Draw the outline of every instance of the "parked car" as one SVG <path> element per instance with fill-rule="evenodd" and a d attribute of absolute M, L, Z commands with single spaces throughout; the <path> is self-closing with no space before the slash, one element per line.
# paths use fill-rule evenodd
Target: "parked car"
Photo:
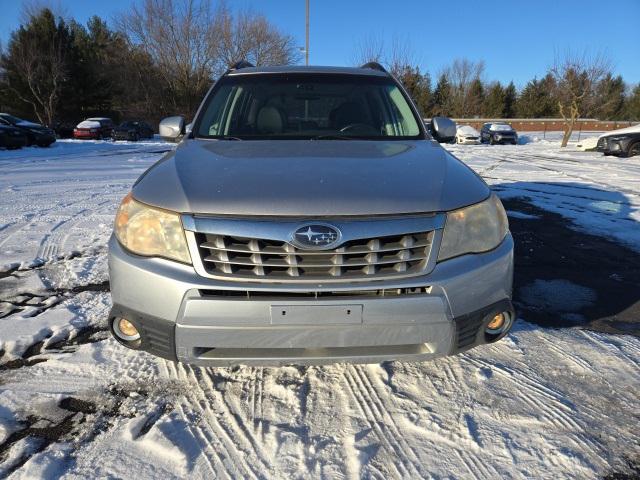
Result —
<path fill-rule="evenodd" d="M 505 144 L 507 143 L 515 145 L 518 139 L 516 131 L 509 124 L 500 122 L 489 122 L 484 124 L 481 130 L 480 135 L 482 143 L 488 143 L 492 145 L 497 144 Z"/>
<path fill-rule="evenodd" d="M 20 129 L 7 125 L 0 123 L 0 148 L 13 149 L 18 149 L 23 147 L 27 145 L 27 138 L 25 133 Z"/>
<path fill-rule="evenodd" d="M 73 138 L 74 130 L 75 128 L 73 123 L 66 122 L 62 121 L 58 121 L 53 125 L 53 129 L 55 133 L 58 138 L 63 139 Z"/>
<path fill-rule="evenodd" d="M 93 118 L 89 118 L 79 123 L 74 130 L 73 135 L 75 139 L 101 139 L 108 138 L 111 136 L 114 126 L 113 122 L 110 118 L 100 117 L 95 117 Z"/>
<path fill-rule="evenodd" d="M 36 145 L 40 147 L 47 147 L 56 141 L 56 139 L 54 131 L 45 126 L 19 118 L 9 114 L 4 113 L 0 113 L 0 125 L 11 126 L 22 131 L 26 138 L 27 146 Z"/>
<path fill-rule="evenodd" d="M 602 146 L 602 150 L 605 155 L 611 155 L 621 157 L 631 157 L 640 155 L 640 132 L 630 132 L 611 136 L 611 135 L 599 139 L 598 148 Z"/>
<path fill-rule="evenodd" d="M 513 242 L 502 203 L 478 175 L 431 139 L 414 105 L 400 83 L 376 63 L 357 68 L 288 66 L 255 68 L 244 63 L 223 74 L 204 99 L 188 136 L 182 116 L 166 119 L 159 125 L 162 137 L 184 137 L 180 144 L 141 176 L 119 206 L 109 247 L 109 270 L 113 306 L 108 320 L 112 334 L 123 345 L 177 361 L 206 365 L 353 362 L 367 363 L 385 360 L 421 360 L 457 353 L 506 336 L 515 318 L 512 301 Z"/>
<path fill-rule="evenodd" d="M 468 125 L 458 125 L 456 131 L 456 144 L 480 144 L 480 133 L 474 128 Z"/>
<path fill-rule="evenodd" d="M 615 155 L 611 151 L 609 145 L 609 140 L 615 138 L 623 138 L 630 134 L 640 133 L 640 124 L 639 124 L 607 132 L 599 137 L 596 145 L 595 150 L 603 153 L 606 155 Z"/>
<path fill-rule="evenodd" d="M 141 139 L 148 139 L 153 138 L 154 134 L 153 128 L 145 122 L 141 121 L 126 121 L 113 129 L 112 134 L 113 141 L 120 140 L 137 141 Z"/>

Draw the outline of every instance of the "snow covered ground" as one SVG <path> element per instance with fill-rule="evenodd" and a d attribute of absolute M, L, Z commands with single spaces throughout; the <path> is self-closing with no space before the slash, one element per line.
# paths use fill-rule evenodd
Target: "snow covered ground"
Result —
<path fill-rule="evenodd" d="M 423 363 L 314 367 L 206 369 L 176 364 L 123 348 L 107 336 L 105 321 L 110 304 L 105 253 L 115 208 L 138 175 L 174 145 L 158 142 L 125 143 L 60 141 L 49 149 L 30 148 L 12 152 L 0 151 L 0 477 L 31 478 L 261 478 L 321 477 L 330 478 L 596 478 L 637 467 L 640 457 L 640 340 L 637 336 L 600 333 L 578 327 L 556 329 L 519 319 L 512 333 L 501 342 L 454 357 Z M 539 210 L 509 209 L 511 220 L 545 229 L 539 211 L 560 213 L 569 227 L 607 238 L 625 252 L 640 252 L 640 158 L 621 160 L 575 149 L 559 150 L 559 139 L 528 134 L 518 146 L 446 146 L 480 173 L 504 199 L 524 198 Z M 522 301 L 571 315 L 598 299 L 598 292 L 562 278 L 538 279 L 522 292 Z"/>

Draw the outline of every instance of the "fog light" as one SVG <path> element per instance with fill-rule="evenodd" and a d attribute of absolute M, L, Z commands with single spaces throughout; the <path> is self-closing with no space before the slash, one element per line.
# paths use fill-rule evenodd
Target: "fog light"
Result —
<path fill-rule="evenodd" d="M 492 319 L 487 325 L 487 330 L 492 331 L 497 331 L 501 330 L 505 323 L 505 315 L 502 313 L 498 313 L 500 314 L 495 315 Z"/>
<path fill-rule="evenodd" d="M 117 336 L 123 340 L 128 341 L 134 341 L 140 339 L 140 334 L 136 327 L 131 322 L 126 319 L 122 318 L 114 318 L 113 329 Z"/>
<path fill-rule="evenodd" d="M 485 329 L 485 339 L 489 342 L 495 341 L 505 332 L 510 328 L 513 320 L 512 314 L 508 311 L 504 311 L 494 315 L 487 323 Z"/>

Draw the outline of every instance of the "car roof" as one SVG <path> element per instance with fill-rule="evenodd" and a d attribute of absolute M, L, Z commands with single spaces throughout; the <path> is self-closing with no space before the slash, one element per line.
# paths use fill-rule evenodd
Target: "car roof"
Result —
<path fill-rule="evenodd" d="M 233 70 L 228 73 L 229 76 L 234 76 L 250 74 L 268 74 L 281 73 L 283 74 L 292 73 L 327 74 L 340 74 L 361 75 L 383 77 L 389 77 L 389 73 L 371 68 L 347 67 L 325 66 L 309 66 L 289 65 L 287 66 L 273 66 L 249 67 Z"/>
<path fill-rule="evenodd" d="M 90 121 L 94 121 L 107 120 L 111 120 L 110 118 L 104 117 L 92 117 L 85 120 Z"/>

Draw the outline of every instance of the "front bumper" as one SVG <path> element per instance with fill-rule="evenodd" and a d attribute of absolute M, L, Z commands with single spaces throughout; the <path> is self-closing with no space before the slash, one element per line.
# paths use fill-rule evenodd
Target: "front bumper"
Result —
<path fill-rule="evenodd" d="M 499 144 L 517 144 L 518 140 L 516 136 L 506 136 L 503 135 L 499 136 L 494 136 L 494 143 Z"/>
<path fill-rule="evenodd" d="M 472 138 L 466 137 L 458 137 L 457 139 L 457 143 L 460 144 L 470 145 L 480 144 L 480 138 L 478 137 L 470 137 Z"/>
<path fill-rule="evenodd" d="M 509 234 L 495 250 L 481 254 L 467 255 L 438 264 L 428 275 L 404 279 L 344 284 L 269 284 L 221 281 L 202 277 L 192 267 L 156 258 L 142 258 L 124 251 L 113 236 L 110 241 L 109 264 L 113 307 L 110 318 L 123 317 L 135 324 L 142 334 L 140 349 L 173 360 L 202 365 L 223 366 L 242 364 L 271 365 L 294 364 L 319 364 L 337 362 L 373 363 L 385 360 L 423 360 L 455 353 L 498 338 L 485 339 L 483 325 L 487 317 L 503 311 L 513 313 L 511 298 L 513 266 L 513 240 Z"/>
<path fill-rule="evenodd" d="M 606 146 L 603 150 L 604 155 L 619 156 L 623 157 L 628 154 L 629 148 L 632 140 L 628 138 L 625 138 L 617 140 L 608 140 Z"/>
<path fill-rule="evenodd" d="M 44 147 L 46 147 L 52 144 L 56 141 L 56 138 L 54 134 L 44 133 L 40 133 L 35 135 L 34 136 L 34 143 L 39 146 Z"/>
<path fill-rule="evenodd" d="M 136 133 L 134 132 L 113 132 L 111 135 L 113 140 L 116 141 L 132 141 L 136 139 Z"/>

